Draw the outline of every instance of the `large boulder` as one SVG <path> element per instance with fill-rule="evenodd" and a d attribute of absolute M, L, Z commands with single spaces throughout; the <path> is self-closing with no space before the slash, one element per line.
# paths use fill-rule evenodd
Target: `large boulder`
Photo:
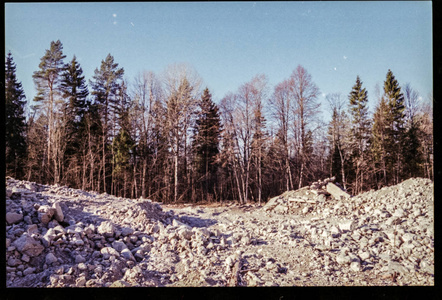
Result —
<path fill-rule="evenodd" d="M 52 219 L 55 213 L 55 209 L 51 207 L 44 205 L 38 209 L 38 217 L 40 221 L 44 224 L 48 224 Z"/>
<path fill-rule="evenodd" d="M 326 186 L 326 188 L 327 192 L 331 194 L 335 199 L 339 200 L 342 198 L 347 199 L 351 197 L 351 195 L 344 191 L 339 187 L 335 184 L 331 182 L 328 182 Z"/>
<path fill-rule="evenodd" d="M 105 237 L 113 237 L 114 233 L 115 233 L 115 229 L 114 225 L 110 222 L 109 221 L 105 221 L 104 223 L 103 221 L 97 229 L 97 232 Z"/>
<path fill-rule="evenodd" d="M 6 215 L 6 220 L 8 224 L 15 224 L 23 220 L 23 214 L 19 213 L 9 212 Z"/>
<path fill-rule="evenodd" d="M 34 240 L 31 236 L 27 235 L 23 235 L 23 236 L 16 240 L 13 244 L 16 248 L 17 250 L 23 254 L 25 254 L 30 257 L 34 257 L 39 255 L 44 249 L 43 245 L 38 241 Z"/>

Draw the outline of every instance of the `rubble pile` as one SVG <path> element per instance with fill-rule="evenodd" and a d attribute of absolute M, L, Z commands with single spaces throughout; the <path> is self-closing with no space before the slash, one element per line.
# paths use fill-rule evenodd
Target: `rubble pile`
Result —
<path fill-rule="evenodd" d="M 419 277 L 425 282 L 422 278 L 426 276 L 433 282 L 434 278 L 434 208 L 433 185 L 430 179 L 413 178 L 394 186 L 385 187 L 377 191 L 371 191 L 352 197 L 350 195 L 342 197 L 338 200 L 331 196 L 321 200 L 314 196 L 310 196 L 313 187 L 305 188 L 301 191 L 287 192 L 269 201 L 263 209 L 279 214 L 296 213 L 307 218 L 296 229 L 299 235 L 305 237 L 318 255 L 317 260 L 312 263 L 311 267 L 323 269 L 325 275 L 330 275 L 336 271 L 341 276 L 345 267 L 357 272 L 372 270 L 374 274 L 390 278 L 390 276 Z M 318 190 L 320 195 L 327 195 L 330 183 Z M 301 192 L 305 195 L 298 197 L 300 201 L 290 201 L 293 194 Z"/>
<path fill-rule="evenodd" d="M 146 199 L 129 199 L 59 186 L 44 185 L 7 178 L 6 183 L 6 258 L 8 287 L 119 287 L 142 286 L 258 286 L 361 285 L 434 285 L 433 182 L 420 178 L 409 179 L 397 185 L 351 197 L 334 183 L 332 178 L 295 191 L 291 191 L 269 200 L 265 207 L 249 206 L 220 206 L 208 207 L 192 206 L 178 207 L 161 205 Z"/>

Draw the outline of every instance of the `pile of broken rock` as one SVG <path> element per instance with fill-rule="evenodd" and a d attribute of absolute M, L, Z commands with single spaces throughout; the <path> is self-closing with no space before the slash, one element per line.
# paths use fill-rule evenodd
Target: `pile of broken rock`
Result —
<path fill-rule="evenodd" d="M 335 177 L 328 178 L 313 183 L 309 186 L 304 187 L 294 191 L 288 191 L 278 196 L 271 198 L 264 207 L 264 211 L 272 211 L 282 213 L 294 213 L 299 206 L 300 203 L 309 204 L 324 203 L 330 196 L 334 199 L 339 200 L 347 199 L 351 197 L 338 183 L 332 183 L 335 181 Z M 310 208 L 304 207 L 303 214 L 307 213 Z"/>

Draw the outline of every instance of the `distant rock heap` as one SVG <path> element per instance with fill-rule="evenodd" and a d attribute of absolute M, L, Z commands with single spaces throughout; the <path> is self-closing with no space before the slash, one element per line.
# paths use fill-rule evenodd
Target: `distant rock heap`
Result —
<path fill-rule="evenodd" d="M 269 200 L 264 207 L 264 211 L 273 211 L 281 213 L 288 213 L 293 212 L 293 208 L 298 208 L 300 203 L 307 204 L 313 204 L 325 202 L 328 199 L 337 199 L 335 200 L 347 199 L 351 197 L 338 183 L 334 183 L 336 177 L 332 177 L 321 180 L 315 182 L 310 185 L 297 190 L 286 192 Z"/>

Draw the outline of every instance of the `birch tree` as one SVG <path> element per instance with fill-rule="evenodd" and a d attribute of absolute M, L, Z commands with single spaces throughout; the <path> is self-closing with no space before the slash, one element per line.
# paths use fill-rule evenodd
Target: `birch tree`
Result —
<path fill-rule="evenodd" d="M 293 127 L 297 141 L 297 145 L 300 164 L 299 179 L 298 189 L 304 185 L 305 168 L 309 161 L 308 159 L 307 144 L 308 138 L 307 133 L 310 127 L 313 123 L 319 111 L 320 104 L 318 101 L 319 89 L 313 81 L 311 76 L 303 66 L 299 65 L 291 74 L 290 79 L 291 92 L 294 102 L 292 113 L 295 115 Z"/>

